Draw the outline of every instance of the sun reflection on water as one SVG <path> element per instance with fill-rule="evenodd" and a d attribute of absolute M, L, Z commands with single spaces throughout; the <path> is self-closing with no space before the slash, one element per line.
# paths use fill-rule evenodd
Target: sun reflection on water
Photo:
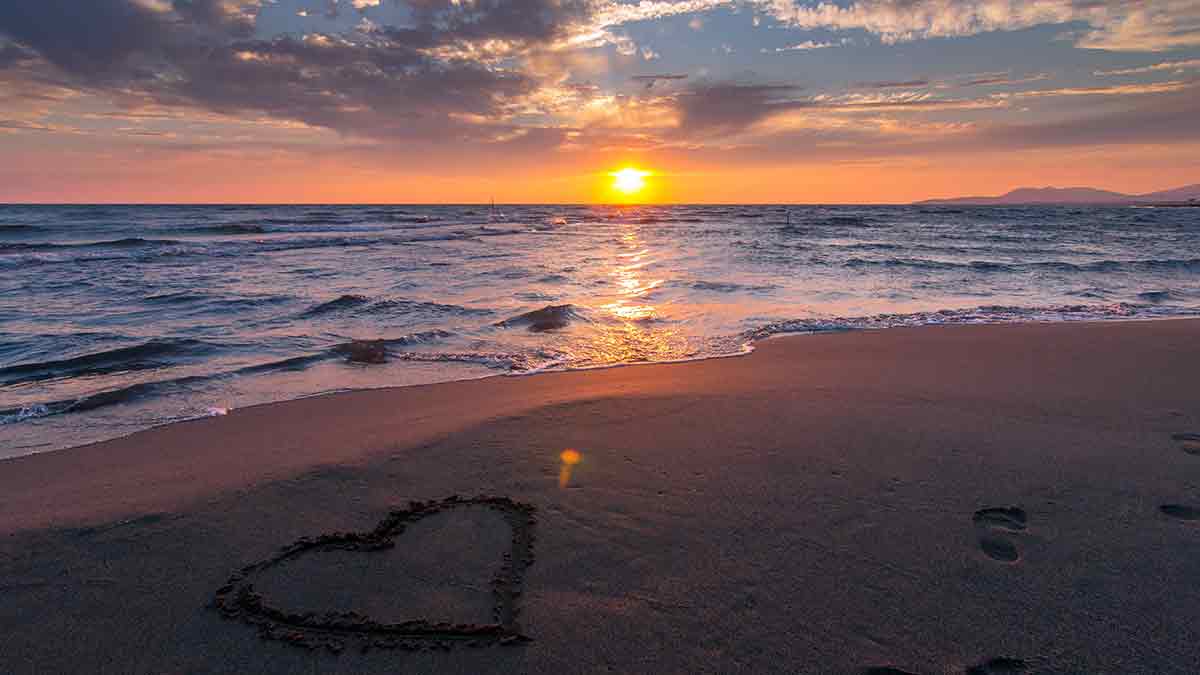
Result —
<path fill-rule="evenodd" d="M 629 222 L 622 224 L 623 230 L 618 238 L 619 247 L 610 273 L 617 291 L 615 296 L 599 307 L 614 321 L 600 332 L 590 346 L 596 353 L 592 360 L 602 363 L 612 363 L 685 358 L 693 353 L 680 331 L 671 326 L 669 319 L 651 296 L 664 285 L 666 280 L 653 274 L 652 270 L 657 260 L 656 252 L 642 238 L 639 224 Z"/>

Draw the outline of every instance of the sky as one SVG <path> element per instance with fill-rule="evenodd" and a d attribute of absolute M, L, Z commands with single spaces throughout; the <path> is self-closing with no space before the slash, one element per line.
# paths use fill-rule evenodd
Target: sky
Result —
<path fill-rule="evenodd" d="M 1200 183 L 1200 0 L 6 0 L 0 3 L 0 202 L 474 203 L 652 201 L 672 202 L 885 203 L 971 194 L 998 194 L 1019 186 L 1090 186 L 1134 193 Z M 633 196 L 614 193 L 612 173 L 625 166 L 643 170 L 646 188 Z"/>

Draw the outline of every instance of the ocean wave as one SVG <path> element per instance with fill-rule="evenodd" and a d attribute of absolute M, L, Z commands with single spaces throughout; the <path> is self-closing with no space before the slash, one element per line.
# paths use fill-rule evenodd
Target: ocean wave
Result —
<path fill-rule="evenodd" d="M 77 243 L 0 243 L 0 252 L 23 252 L 54 251 L 74 249 L 89 249 L 112 248 L 122 249 L 173 246 L 185 243 L 177 240 L 163 239 L 149 239 L 138 237 L 128 237 L 114 240 Z"/>
<path fill-rule="evenodd" d="M 344 356 L 348 341 L 314 353 L 299 355 L 225 371 L 143 382 L 66 399 L 26 405 L 0 410 L 0 424 L 9 424 L 56 415 L 85 412 L 165 395 L 208 382 L 253 375 L 303 370 L 315 364 Z M 30 364 L 61 370 L 60 364 L 67 363 L 77 368 L 76 374 L 82 374 L 82 367 L 102 367 L 110 363 L 131 364 L 130 358 L 121 358 L 136 352 L 142 354 L 172 353 L 169 343 L 175 342 L 184 347 L 190 342 L 207 345 L 198 341 L 168 341 L 162 340 L 135 347 L 108 351 L 65 361 Z M 398 348 L 425 345 L 454 335 L 445 330 L 430 330 L 397 337 L 359 342 L 376 342 L 388 348 Z M 527 355 L 448 355 L 440 361 L 471 361 L 503 368 L 506 363 L 517 369 L 526 368 Z M 429 355 L 402 353 L 397 357 L 406 360 L 440 360 Z M 0 372 L 19 370 L 27 366 L 16 366 Z"/>
<path fill-rule="evenodd" d="M 875 267 L 892 268 L 901 267 L 926 270 L 937 270 L 966 269 L 972 267 L 976 263 L 958 263 L 918 258 L 891 258 L 876 260 L 859 258 L 855 257 L 845 261 L 841 266 L 849 268 L 870 268 Z M 1002 265 L 997 263 L 982 269 L 999 270 Z"/>
<path fill-rule="evenodd" d="M 53 245 L 61 248 L 66 247 L 95 248 L 136 248 L 151 247 L 174 246 L 183 244 L 184 242 L 176 240 L 166 239 L 150 239 L 139 237 L 127 237 L 119 239 L 86 243 L 80 244 L 63 244 Z"/>
<path fill-rule="evenodd" d="M 0 386 L 68 377 L 77 377 L 160 368 L 172 365 L 171 359 L 177 359 L 182 356 L 196 356 L 217 349 L 214 344 L 192 339 L 156 339 L 137 345 L 107 350 L 66 359 L 21 364 L 0 368 Z"/>
<path fill-rule="evenodd" d="M 316 363 L 327 360 L 332 357 L 331 353 L 318 352 L 319 353 L 296 356 L 243 367 L 236 370 L 231 373 L 222 373 L 211 377 L 222 377 L 230 375 L 240 376 L 261 374 L 275 372 L 296 371 L 303 370 Z"/>
<path fill-rule="evenodd" d="M 529 373 L 558 367 L 566 363 L 568 359 L 564 353 L 549 350 L 536 350 L 532 352 L 496 352 L 474 351 L 452 352 L 403 352 L 393 355 L 397 360 L 426 363 L 463 363 L 481 365 L 494 370 L 518 373 Z"/>
<path fill-rule="evenodd" d="M 339 312 L 366 304 L 371 302 L 371 299 L 366 296 L 353 294 L 344 294 L 335 299 L 315 305 L 311 307 L 301 314 L 301 316 L 310 317 L 322 315 L 335 312 Z"/>
<path fill-rule="evenodd" d="M 127 386 L 86 395 L 75 398 L 25 406 L 4 410 L 0 409 L 0 420 L 7 424 L 58 415 L 93 411 L 102 408 L 132 402 L 156 394 L 160 395 L 169 390 L 177 389 L 188 385 L 210 379 L 210 376 L 190 376 L 174 379 L 139 383 Z"/>
<path fill-rule="evenodd" d="M 863 250 L 867 251 L 880 250 L 900 250 L 912 247 L 900 244 L 879 242 L 859 242 L 861 243 L 843 244 L 826 244 L 826 246 L 843 250 Z"/>
<path fill-rule="evenodd" d="M 1144 301 L 1157 304 L 1181 299 L 1180 294 L 1170 289 L 1162 289 L 1160 290 L 1151 290 L 1138 293 L 1137 297 Z"/>
<path fill-rule="evenodd" d="M 726 293 L 747 292 L 751 293 L 769 291 L 779 287 L 771 284 L 760 285 L 744 284 L 732 282 L 724 282 L 699 280 L 689 283 L 688 287 L 696 290 Z"/>
<path fill-rule="evenodd" d="M 1129 271 L 1167 271 L 1171 270 L 1190 271 L 1200 271 L 1200 258 L 1188 259 L 1152 259 L 1130 260 L 1104 260 L 1079 264 L 1060 261 L 1029 263 L 1023 267 L 1053 269 L 1058 271 L 1075 272 L 1106 272 Z"/>
<path fill-rule="evenodd" d="M 345 294 L 332 300 L 314 305 L 299 315 L 304 318 L 313 318 L 334 315 L 354 314 L 359 315 L 425 313 L 469 315 L 490 315 L 492 310 L 463 307 L 463 306 L 403 299 L 378 299 L 356 294 Z"/>
<path fill-rule="evenodd" d="M 1114 303 L 1094 305 L 1007 306 L 991 305 L 965 309 L 952 309 L 902 314 L 881 314 L 858 317 L 808 318 L 775 322 L 747 331 L 744 335 L 747 339 L 755 340 L 786 333 L 807 333 L 923 326 L 1039 322 L 1090 321 L 1144 318 L 1159 318 L 1194 315 L 1195 311 L 1177 310 L 1144 304 Z"/>
<path fill-rule="evenodd" d="M 264 234 L 271 231 L 268 227 L 262 224 L 252 223 L 230 223 L 226 224 L 188 227 L 179 228 L 174 231 L 187 233 L 206 234 L 241 235 Z"/>
<path fill-rule="evenodd" d="M 700 223 L 707 221 L 704 218 L 690 217 L 683 217 L 663 215 L 653 215 L 651 216 L 644 216 L 636 218 L 631 221 L 636 224 L 648 225 L 653 224 Z"/>
<path fill-rule="evenodd" d="M 328 228 L 378 230 L 380 225 L 396 224 L 417 225 L 443 223 L 444 219 L 440 216 L 431 214 L 417 214 L 402 210 L 378 209 L 339 215 L 328 215 L 320 213 L 290 217 L 266 217 L 242 221 L 242 224 L 269 228 L 273 231 L 292 232 L 317 232 Z M 361 228 L 353 226 L 366 226 Z"/>
<path fill-rule="evenodd" d="M 405 211 L 379 210 L 371 210 L 362 212 L 363 221 L 373 221 L 389 223 L 412 224 L 425 224 L 442 222 L 444 218 L 430 214 L 416 214 Z"/>
<path fill-rule="evenodd" d="M 1077 297 L 1102 300 L 1107 299 L 1112 295 L 1109 289 L 1098 287 L 1087 287 L 1070 291 L 1068 294 L 1072 296 Z"/>
<path fill-rule="evenodd" d="M 530 332 L 544 332 L 566 328 L 575 320 L 588 320 L 575 306 L 568 304 L 563 305 L 550 305 L 497 322 L 495 326 L 507 328 L 525 326 Z"/>
<path fill-rule="evenodd" d="M 251 255 L 334 248 L 401 246 L 451 241 L 465 241 L 524 233 L 523 229 L 478 226 L 474 228 L 435 233 L 380 236 L 321 236 L 268 239 L 241 239 L 229 242 L 211 242 L 200 240 L 184 241 L 168 239 L 149 239 L 137 237 L 106 241 L 79 243 L 32 243 L 0 242 L 0 260 L 7 266 L 103 262 L 113 260 L 126 260 L 132 262 L 152 262 L 160 258 L 194 256 L 216 259 L 239 258 Z M 377 227 L 368 232 L 381 232 Z"/>
<path fill-rule="evenodd" d="M 843 227 L 850 228 L 862 228 L 871 227 L 875 221 L 865 216 L 849 215 L 815 216 L 793 212 L 789 214 L 785 213 L 783 221 L 775 221 L 782 226 L 778 229 L 785 234 L 808 234 L 814 229 Z"/>
<path fill-rule="evenodd" d="M 13 424 L 33 419 L 41 418 L 52 414 L 49 408 L 44 405 L 37 404 L 6 410 L 0 410 L 0 425 Z"/>
<path fill-rule="evenodd" d="M 212 298 L 206 294 L 184 291 L 177 292 L 156 294 L 143 298 L 143 302 L 158 304 L 185 304 L 205 301 Z"/>
<path fill-rule="evenodd" d="M 1064 261 L 1045 261 L 1025 263 L 1009 263 L 981 260 L 961 262 L 954 262 L 921 258 L 891 258 L 876 260 L 855 257 L 845 261 L 842 265 L 849 268 L 898 267 L 926 270 L 967 270 L 981 272 L 1003 272 L 1047 270 L 1072 273 L 1080 272 L 1107 273 L 1122 271 L 1162 271 L 1167 270 L 1200 271 L 1200 259 L 1103 260 L 1084 263 L 1076 263 Z"/>

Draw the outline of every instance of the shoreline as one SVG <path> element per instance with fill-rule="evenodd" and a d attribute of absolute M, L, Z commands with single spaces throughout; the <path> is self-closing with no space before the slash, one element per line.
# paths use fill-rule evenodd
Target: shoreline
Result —
<path fill-rule="evenodd" d="M 69 671 L 83 663 L 118 672 L 753 672 L 861 674 L 882 667 L 901 672 L 1186 673 L 1200 659 L 1200 319 L 928 327 L 788 337 L 761 341 L 748 357 L 356 391 L 245 408 L 226 415 L 154 428 L 129 437 L 0 463 L 0 672 Z M 410 650 L 352 626 L 332 635 L 326 623 L 300 618 L 280 639 L 260 639 L 265 614 L 239 618 L 239 607 L 256 607 L 217 590 L 246 574 L 269 606 L 317 616 L 350 610 L 380 620 L 487 626 L 490 608 L 502 607 L 505 635 L 529 636 L 517 646 L 452 646 L 466 632 L 438 629 Z M 519 551 L 528 564 L 501 580 L 495 566 L 505 552 Z M 501 594 L 492 603 L 487 579 L 500 579 Z M 297 629 L 312 651 L 288 643 Z"/>
<path fill-rule="evenodd" d="M 548 366 L 525 371 L 488 373 L 472 377 L 406 385 L 387 385 L 376 387 L 333 389 L 292 398 L 269 401 L 238 407 L 219 407 L 221 411 L 166 421 L 127 433 L 82 444 L 4 457 L 0 457 L 0 467 L 6 462 L 44 454 L 73 450 L 124 439 L 155 429 L 226 416 L 232 412 L 302 400 L 314 399 L 360 392 L 375 392 L 401 390 L 501 378 L 522 378 L 548 374 L 600 371 L 630 367 L 673 365 L 752 356 L 759 343 L 785 338 L 801 338 L 822 335 L 837 335 L 879 331 L 948 328 L 967 326 L 987 326 L 1133 323 L 1167 321 L 1200 321 L 1200 314 L 1183 314 L 1179 315 L 1070 319 L 1030 319 L 986 321 L 975 323 L 955 323 L 853 327 L 772 332 L 756 337 L 749 335 L 758 331 L 747 331 L 747 340 L 743 345 L 743 350 L 737 353 L 709 355 L 659 361 L 616 363 L 579 367 Z M 10 423 L 19 425 L 23 420 Z"/>

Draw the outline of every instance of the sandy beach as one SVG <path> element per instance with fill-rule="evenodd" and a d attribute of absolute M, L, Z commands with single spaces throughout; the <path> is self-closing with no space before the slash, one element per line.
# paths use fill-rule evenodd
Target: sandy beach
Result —
<path fill-rule="evenodd" d="M 1195 673 L 1200 659 L 1200 348 L 1200 319 L 1139 322 L 933 327 L 786 337 L 763 341 L 746 357 L 353 392 L 235 410 L 230 415 L 155 428 L 123 439 L 0 462 L 0 672 L 861 673 Z"/>

